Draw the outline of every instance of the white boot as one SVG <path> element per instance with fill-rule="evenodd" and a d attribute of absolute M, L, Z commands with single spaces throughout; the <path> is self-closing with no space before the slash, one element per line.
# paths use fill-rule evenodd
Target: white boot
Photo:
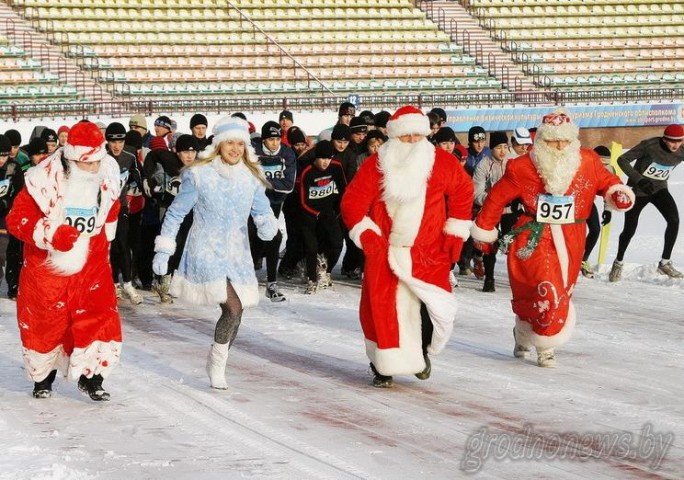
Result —
<path fill-rule="evenodd" d="M 225 376 L 225 372 L 229 349 L 230 345 L 213 343 L 207 359 L 206 370 L 210 380 L 211 387 L 217 389 L 228 389 L 228 385 Z"/>
<path fill-rule="evenodd" d="M 555 354 L 553 348 L 542 349 L 537 346 L 537 358 L 538 366 L 546 368 L 556 368 L 556 363 Z"/>
<path fill-rule="evenodd" d="M 130 301 L 133 305 L 137 305 L 143 302 L 143 298 L 136 290 L 133 286 L 131 282 L 127 282 L 123 284 L 123 291 L 128 297 Z"/>

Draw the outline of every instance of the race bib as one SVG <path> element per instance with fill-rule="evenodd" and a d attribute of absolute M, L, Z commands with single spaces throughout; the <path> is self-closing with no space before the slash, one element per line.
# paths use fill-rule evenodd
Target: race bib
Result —
<path fill-rule="evenodd" d="M 541 223 L 558 224 L 566 224 L 575 223 L 575 201 L 574 196 L 556 196 L 544 194 L 540 194 L 538 198 L 536 220 Z"/>
<path fill-rule="evenodd" d="M 651 163 L 648 167 L 642 174 L 645 177 L 655 180 L 668 180 L 670 174 L 675 167 L 672 165 L 663 165 L 656 163 Z"/>
<path fill-rule="evenodd" d="M 10 189 L 10 179 L 3 179 L 5 180 L 0 180 L 0 198 L 6 196 Z"/>
<path fill-rule="evenodd" d="M 129 171 L 127 170 L 125 171 L 120 173 L 120 189 L 123 190 L 127 182 L 129 175 Z"/>
<path fill-rule="evenodd" d="M 263 165 L 263 170 L 265 175 L 268 180 L 277 179 L 284 179 L 284 169 L 283 165 Z"/>
<path fill-rule="evenodd" d="M 84 236 L 92 236 L 95 229 L 97 211 L 97 207 L 88 208 L 66 207 L 65 210 L 65 223 L 75 228 Z"/>
<path fill-rule="evenodd" d="M 332 181 L 326 185 L 318 186 L 314 185 L 309 187 L 309 199 L 318 199 L 327 197 L 338 192 L 334 181 Z"/>

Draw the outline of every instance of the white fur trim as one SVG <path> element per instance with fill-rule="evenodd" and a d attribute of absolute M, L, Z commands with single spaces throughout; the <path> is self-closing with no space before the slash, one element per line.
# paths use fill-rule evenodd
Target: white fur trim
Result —
<path fill-rule="evenodd" d="M 418 134 L 426 136 L 430 134 L 431 132 L 429 120 L 425 114 L 412 113 L 401 115 L 397 120 L 390 120 L 387 122 L 388 138 L 394 138 L 405 135 Z"/>
<path fill-rule="evenodd" d="M 558 224 L 551 224 L 550 228 L 554 245 L 559 263 L 563 280 L 564 287 L 568 288 L 568 269 L 569 259 L 567 247 L 562 226 Z M 576 279 L 572 279 L 573 283 Z"/>
<path fill-rule="evenodd" d="M 89 254 L 89 247 L 90 237 L 80 236 L 69 251 L 63 252 L 55 250 L 48 251 L 48 256 L 45 263 L 50 267 L 52 271 L 58 275 L 67 276 L 80 272 L 86 264 Z"/>
<path fill-rule="evenodd" d="M 530 345 L 540 349 L 555 348 L 563 345 L 569 340 L 574 330 L 576 323 L 576 309 L 570 300 L 567 318 L 563 327 L 560 332 L 555 335 L 549 336 L 544 336 L 534 333 L 532 326 L 529 322 L 523 321 L 516 316 L 516 330 L 518 337 L 518 341 L 523 345 Z"/>
<path fill-rule="evenodd" d="M 268 241 L 272 240 L 277 234 L 278 230 L 278 224 L 277 220 L 273 214 L 267 215 L 258 215 L 252 216 L 255 225 L 257 229 L 257 235 L 261 240 Z"/>
<path fill-rule="evenodd" d="M 448 218 L 445 224 L 443 231 L 445 234 L 454 236 L 462 238 L 463 240 L 467 240 L 470 235 L 470 230 L 473 224 L 472 220 L 465 220 L 454 218 Z"/>
<path fill-rule="evenodd" d="M 382 236 L 381 230 L 377 224 L 368 216 L 364 216 L 362 220 L 352 227 L 349 231 L 349 236 L 356 246 L 363 249 L 360 238 L 363 232 L 369 229 Z"/>
<path fill-rule="evenodd" d="M 22 347 L 22 351 L 26 374 L 31 381 L 38 382 L 42 381 L 49 375 L 51 371 L 56 369 L 60 371 L 65 377 L 68 372 L 69 360 L 64 351 L 63 345 L 59 345 L 51 351 L 46 353 L 42 353 Z"/>
<path fill-rule="evenodd" d="M 109 222 L 105 223 L 105 231 L 106 237 L 109 242 L 112 242 L 115 238 L 117 229 L 118 221 L 117 219 L 117 221 Z"/>
<path fill-rule="evenodd" d="M 37 247 L 46 250 L 53 250 L 52 244 L 52 240 L 56 230 L 63 223 L 59 222 L 54 222 L 47 218 L 43 218 L 36 223 L 32 236 L 33 239 Z"/>
<path fill-rule="evenodd" d="M 69 371 L 68 375 L 71 380 L 77 380 L 82 374 L 89 378 L 98 374 L 105 378 L 110 374 L 112 369 L 119 363 L 121 351 L 121 342 L 113 341 L 108 342 L 94 341 L 85 348 L 74 348 L 69 361 Z"/>
<path fill-rule="evenodd" d="M 78 161 L 87 163 L 91 162 L 100 161 L 106 156 L 108 155 L 106 149 L 106 143 L 96 147 L 72 145 L 68 143 L 62 147 L 62 156 L 68 160 Z"/>
<path fill-rule="evenodd" d="M 625 212 L 633 208 L 635 200 L 635 194 L 631 188 L 623 184 L 613 184 L 607 191 L 604 197 L 605 206 L 608 210 L 621 212 Z M 627 195 L 632 202 L 630 206 L 626 209 L 620 209 L 616 206 L 614 200 L 613 202 L 612 196 L 616 191 L 620 191 Z"/>
<path fill-rule="evenodd" d="M 414 302 L 421 301 L 426 304 L 434 329 L 431 343 L 427 351 L 432 354 L 437 354 L 441 352 L 448 341 L 453 329 L 453 324 L 458 308 L 458 304 L 451 291 L 444 290 L 434 285 L 418 279 L 412 276 L 412 260 L 410 248 L 399 248 L 390 246 L 388 255 L 390 267 L 400 281 L 405 283 L 410 292 Z M 397 304 L 397 314 L 401 316 L 399 298 Z M 419 313 L 417 318 L 421 319 Z"/>
<path fill-rule="evenodd" d="M 176 248 L 176 242 L 173 238 L 165 237 L 160 235 L 155 238 L 155 244 L 154 251 L 157 252 L 165 253 L 169 255 L 174 255 Z"/>
<path fill-rule="evenodd" d="M 487 243 L 492 243 L 498 240 L 498 233 L 499 233 L 497 228 L 490 230 L 485 230 L 478 226 L 474 221 L 470 229 L 470 234 L 473 240 L 479 241 Z"/>
<path fill-rule="evenodd" d="M 184 302 L 199 305 L 214 305 L 227 302 L 227 279 L 220 279 L 215 281 L 199 284 L 188 281 L 183 275 L 176 271 L 173 275 L 170 287 L 170 294 Z M 243 308 L 252 307 L 258 305 L 259 297 L 258 285 L 255 280 L 254 284 L 241 284 L 231 283 L 242 304 Z"/>

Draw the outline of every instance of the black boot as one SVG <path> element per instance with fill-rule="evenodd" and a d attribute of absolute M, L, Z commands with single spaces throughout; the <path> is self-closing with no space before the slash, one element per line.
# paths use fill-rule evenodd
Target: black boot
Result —
<path fill-rule="evenodd" d="M 495 281 L 493 277 L 486 277 L 484 281 L 483 292 L 495 292 Z"/>
<path fill-rule="evenodd" d="M 39 382 L 34 382 L 33 398 L 50 398 L 52 391 L 52 385 L 56 377 L 57 370 L 52 370 L 48 376 L 43 380 Z"/>
<path fill-rule="evenodd" d="M 393 386 L 393 376 L 387 376 L 380 374 L 372 363 L 370 363 L 370 367 L 374 375 L 373 386 L 379 388 L 389 388 Z"/>
<path fill-rule="evenodd" d="M 426 366 L 423 371 L 420 372 L 415 374 L 415 375 L 418 379 L 425 380 L 429 378 L 431 374 L 431 363 L 427 353 L 424 353 L 424 358 Z"/>
<path fill-rule="evenodd" d="M 78 383 L 78 387 L 80 391 L 88 394 L 93 401 L 110 401 L 110 395 L 103 389 L 102 384 L 103 380 L 102 376 L 98 374 L 89 379 L 83 375 L 80 376 Z"/>

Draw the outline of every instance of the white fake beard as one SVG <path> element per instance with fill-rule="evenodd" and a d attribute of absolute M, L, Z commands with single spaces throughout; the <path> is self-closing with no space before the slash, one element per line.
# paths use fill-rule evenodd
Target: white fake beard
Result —
<path fill-rule="evenodd" d="M 544 141 L 535 142 L 534 149 L 532 153 L 532 157 L 539 174 L 543 181 L 547 192 L 556 196 L 561 196 L 566 193 L 581 163 L 580 146 L 579 140 L 575 140 L 568 145 L 565 149 L 559 150 L 548 147 Z"/>
<path fill-rule="evenodd" d="M 426 185 L 431 173 L 435 156 L 435 148 L 426 138 L 416 143 L 404 143 L 395 138 L 382 145 L 379 150 L 379 168 L 383 176 L 383 198 L 386 203 L 404 203 L 425 194 Z"/>

